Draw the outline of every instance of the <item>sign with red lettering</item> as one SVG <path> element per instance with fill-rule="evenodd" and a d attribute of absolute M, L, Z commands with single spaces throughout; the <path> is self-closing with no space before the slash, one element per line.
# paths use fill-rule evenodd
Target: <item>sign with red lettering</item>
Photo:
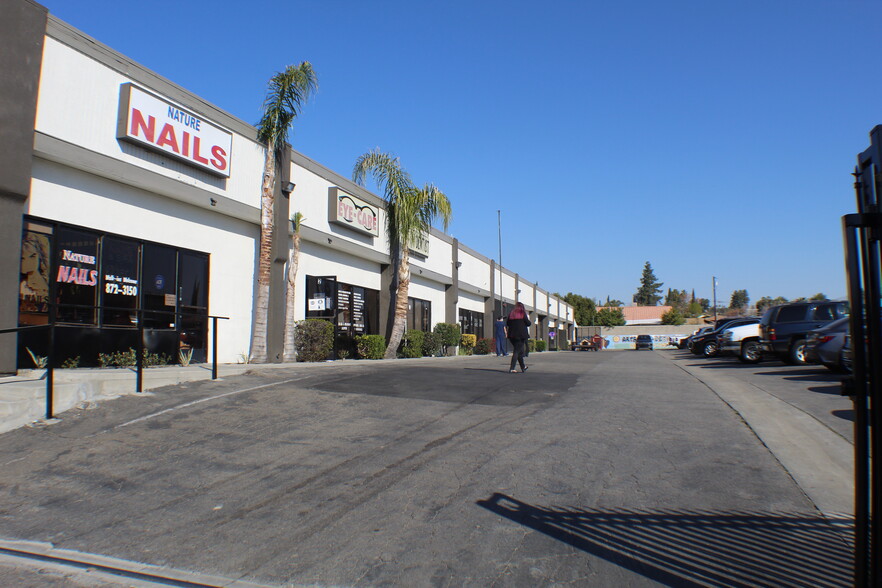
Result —
<path fill-rule="evenodd" d="M 370 204 L 335 187 L 330 187 L 329 192 L 329 222 L 337 223 L 357 231 L 375 236 L 379 236 L 379 208 Z"/>
<path fill-rule="evenodd" d="M 122 139 L 174 157 L 210 173 L 224 177 L 230 177 L 232 133 L 168 101 L 129 83 L 121 84 L 117 138 Z"/>

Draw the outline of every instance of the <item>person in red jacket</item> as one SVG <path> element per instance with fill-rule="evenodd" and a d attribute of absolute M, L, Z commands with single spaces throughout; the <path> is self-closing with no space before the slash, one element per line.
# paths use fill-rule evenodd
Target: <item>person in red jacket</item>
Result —
<path fill-rule="evenodd" d="M 506 323 L 508 338 L 512 343 L 514 350 L 512 356 L 510 368 L 510 373 L 516 373 L 516 364 L 519 364 L 523 373 L 528 369 L 524 360 L 526 343 L 529 337 L 528 328 L 531 324 L 525 309 L 521 302 L 517 302 L 508 317 Z"/>

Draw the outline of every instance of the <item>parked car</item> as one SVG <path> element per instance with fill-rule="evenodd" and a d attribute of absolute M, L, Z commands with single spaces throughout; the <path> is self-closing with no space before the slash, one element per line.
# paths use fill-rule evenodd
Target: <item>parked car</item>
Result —
<path fill-rule="evenodd" d="M 853 368 L 853 352 L 851 342 L 851 335 L 847 332 L 844 338 L 844 342 L 843 347 L 840 353 L 840 362 L 846 372 L 852 372 Z"/>
<path fill-rule="evenodd" d="M 635 350 L 646 349 L 653 350 L 653 341 L 652 336 L 648 335 L 637 335 L 635 342 Z"/>
<path fill-rule="evenodd" d="M 758 363 L 762 358 L 762 352 L 759 345 L 759 319 L 754 321 L 742 324 L 731 323 L 725 326 L 718 335 L 718 354 L 735 354 L 742 363 Z"/>
<path fill-rule="evenodd" d="M 808 363 L 821 364 L 835 372 L 842 372 L 847 371 L 842 363 L 842 352 L 845 342 L 845 338 L 849 331 L 850 325 L 850 319 L 846 317 L 832 322 L 819 329 L 814 329 L 807 334 L 805 349 L 805 358 Z"/>
<path fill-rule="evenodd" d="M 695 331 L 682 342 L 681 343 L 681 348 L 688 348 L 691 352 L 692 348 L 692 340 L 696 337 L 712 330 L 713 330 L 713 326 L 706 326 L 700 328 Z"/>
<path fill-rule="evenodd" d="M 755 317 L 733 317 L 717 321 L 717 327 L 713 330 L 707 332 L 694 338 L 691 344 L 691 349 L 694 354 L 706 357 L 713 357 L 717 355 L 718 349 L 717 335 L 725 328 L 731 327 L 760 321 Z"/>
<path fill-rule="evenodd" d="M 848 316 L 848 306 L 846 302 L 826 300 L 791 303 L 771 307 L 764 313 L 760 323 L 760 342 L 763 353 L 774 355 L 789 363 L 798 364 L 806 364 L 805 349 L 807 336 L 809 331 L 823 327 L 836 320 Z"/>

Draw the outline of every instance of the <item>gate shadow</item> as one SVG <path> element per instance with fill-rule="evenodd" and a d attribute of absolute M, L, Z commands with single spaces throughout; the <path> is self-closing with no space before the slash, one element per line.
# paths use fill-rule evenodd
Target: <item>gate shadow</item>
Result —
<path fill-rule="evenodd" d="M 671 586 L 697 587 L 702 586 L 746 587 L 751 586 L 835 587 L 852 585 L 851 549 L 845 540 L 852 519 L 844 518 L 832 523 L 818 514 L 681 510 L 615 509 L 572 509 L 534 506 L 496 492 L 489 499 L 477 501 L 478 505 L 506 518 L 653 580 Z"/>

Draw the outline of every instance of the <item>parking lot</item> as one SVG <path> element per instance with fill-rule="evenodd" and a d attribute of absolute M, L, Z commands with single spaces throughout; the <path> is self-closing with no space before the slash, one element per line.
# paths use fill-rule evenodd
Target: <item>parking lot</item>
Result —
<path fill-rule="evenodd" d="M 822 371 L 773 363 L 745 366 L 729 359 L 705 360 L 681 351 L 594 353 L 533 353 L 528 373 L 508 374 L 508 358 L 480 357 L 337 363 L 264 370 L 226 380 L 168 387 L 146 397 L 125 397 L 65 415 L 57 425 L 17 430 L 0 436 L 0 537 L 33 546 L 48 543 L 71 559 L 103 555 L 120 568 L 148 565 L 169 575 L 193 574 L 266 585 L 546 586 L 563 584 L 616 586 L 705 585 L 849 586 L 848 532 L 846 463 L 838 463 L 832 480 L 803 475 L 846 457 L 850 402 L 836 395 L 836 379 Z M 0 569 L 0 579 L 43 565 L 22 557 Z M 789 445 L 766 435 L 792 430 L 816 439 Z M 816 440 L 826 454 L 807 451 Z"/>

